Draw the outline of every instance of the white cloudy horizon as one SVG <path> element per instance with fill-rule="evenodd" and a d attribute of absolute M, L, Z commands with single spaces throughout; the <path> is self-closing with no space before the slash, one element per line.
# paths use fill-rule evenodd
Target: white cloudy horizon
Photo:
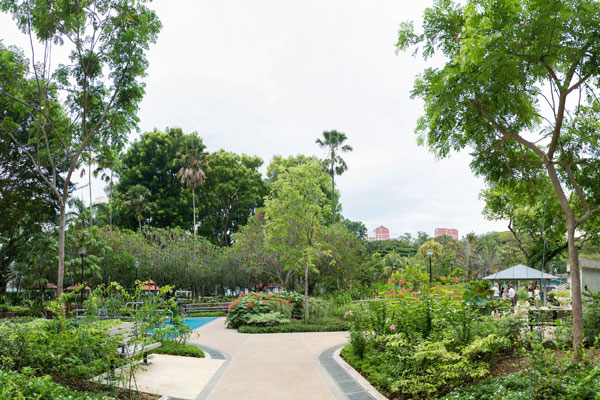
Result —
<path fill-rule="evenodd" d="M 365 223 L 371 235 L 378 225 L 389 227 L 391 237 L 423 231 L 431 235 L 437 227 L 458 229 L 460 235 L 506 230 L 506 222 L 487 221 L 481 214 L 484 204 L 477 198 L 485 183 L 469 170 L 470 155 L 465 151 L 439 161 L 426 148 L 417 146 L 414 131 L 417 119 L 422 113 L 422 102 L 410 99 L 410 92 L 416 75 L 429 65 L 420 58 L 413 58 L 409 52 L 396 55 L 394 46 L 400 21 L 412 20 L 418 25 L 425 8 L 432 1 L 414 2 L 387 0 L 311 0 L 299 3 L 276 0 L 243 1 L 156 0 L 151 4 L 164 24 L 157 43 L 150 48 L 146 93 L 138 114 L 141 132 L 178 126 L 186 132 L 198 132 L 209 151 L 224 150 L 258 156 L 268 164 L 274 155 L 286 156 L 301 154 L 325 156 L 315 141 L 324 131 L 334 129 L 345 132 L 354 151 L 343 155 L 350 169 L 336 179 L 345 218 Z M 0 15 L 4 44 L 27 45 L 8 16 Z M 93 197 L 103 196 L 103 184 L 94 182 Z M 140 135 L 131 133 L 130 143 Z"/>

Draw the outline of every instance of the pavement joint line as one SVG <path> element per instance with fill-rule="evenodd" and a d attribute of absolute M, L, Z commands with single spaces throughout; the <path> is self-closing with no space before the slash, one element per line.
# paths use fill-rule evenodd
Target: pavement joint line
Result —
<path fill-rule="evenodd" d="M 193 344 L 211 355 L 211 359 L 219 359 L 225 361 L 208 382 L 194 400 L 207 400 L 210 394 L 222 377 L 232 361 L 232 357 L 224 351 L 216 349 L 212 347 L 201 344 Z"/>
<path fill-rule="evenodd" d="M 348 370 L 333 357 L 334 352 L 344 346 L 345 344 L 340 345 L 336 345 L 324 350 L 318 358 L 320 363 L 343 393 L 344 393 L 349 400 L 351 395 L 362 394 L 366 395 L 370 399 L 377 400 L 364 385 L 352 376 Z M 344 389 L 341 384 L 351 381 L 354 382 L 361 390 L 357 392 Z M 332 365 L 329 361 L 333 361 L 345 374 L 345 379 L 339 376 L 342 372 L 331 372 L 328 367 Z M 342 385 L 347 386 L 349 385 Z"/>

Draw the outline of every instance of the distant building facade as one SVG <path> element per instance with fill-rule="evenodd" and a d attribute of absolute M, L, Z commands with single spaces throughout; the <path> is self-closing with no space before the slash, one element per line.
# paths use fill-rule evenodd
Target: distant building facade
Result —
<path fill-rule="evenodd" d="M 380 226 L 375 229 L 375 236 L 373 237 L 367 236 L 367 241 L 371 241 L 388 240 L 390 239 L 389 233 L 389 229 L 383 226 Z"/>
<path fill-rule="evenodd" d="M 434 237 L 445 235 L 452 237 L 453 239 L 458 241 L 459 239 L 458 229 L 444 228 L 436 228 L 435 231 Z"/>

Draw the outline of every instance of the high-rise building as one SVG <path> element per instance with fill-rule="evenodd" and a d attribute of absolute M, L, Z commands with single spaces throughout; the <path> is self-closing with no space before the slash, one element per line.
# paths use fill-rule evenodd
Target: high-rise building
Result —
<path fill-rule="evenodd" d="M 459 236 L 458 231 L 457 229 L 445 228 L 436 228 L 435 231 L 434 237 L 445 235 L 452 237 L 455 240 L 459 240 Z"/>
<path fill-rule="evenodd" d="M 367 240 L 370 241 L 389 240 L 390 239 L 389 234 L 389 229 L 383 226 L 380 226 L 375 229 L 375 237 L 367 237 Z"/>

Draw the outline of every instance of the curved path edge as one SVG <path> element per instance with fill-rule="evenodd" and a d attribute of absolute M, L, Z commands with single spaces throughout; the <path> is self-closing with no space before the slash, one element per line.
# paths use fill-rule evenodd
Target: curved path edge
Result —
<path fill-rule="evenodd" d="M 229 366 L 231 362 L 232 358 L 230 355 L 223 351 L 216 349 L 212 347 L 200 344 L 192 344 L 195 346 L 201 348 L 204 352 L 209 354 L 211 359 L 220 359 L 225 361 L 212 377 L 195 399 L 196 400 L 206 400 L 216 385 L 222 377 Z"/>
<path fill-rule="evenodd" d="M 387 400 L 387 398 L 380 393 L 371 385 L 353 368 L 340 357 L 340 351 L 346 344 L 342 344 L 333 346 L 323 351 L 318 358 L 321 365 L 330 375 L 333 380 L 343 393 L 351 400 Z"/>

